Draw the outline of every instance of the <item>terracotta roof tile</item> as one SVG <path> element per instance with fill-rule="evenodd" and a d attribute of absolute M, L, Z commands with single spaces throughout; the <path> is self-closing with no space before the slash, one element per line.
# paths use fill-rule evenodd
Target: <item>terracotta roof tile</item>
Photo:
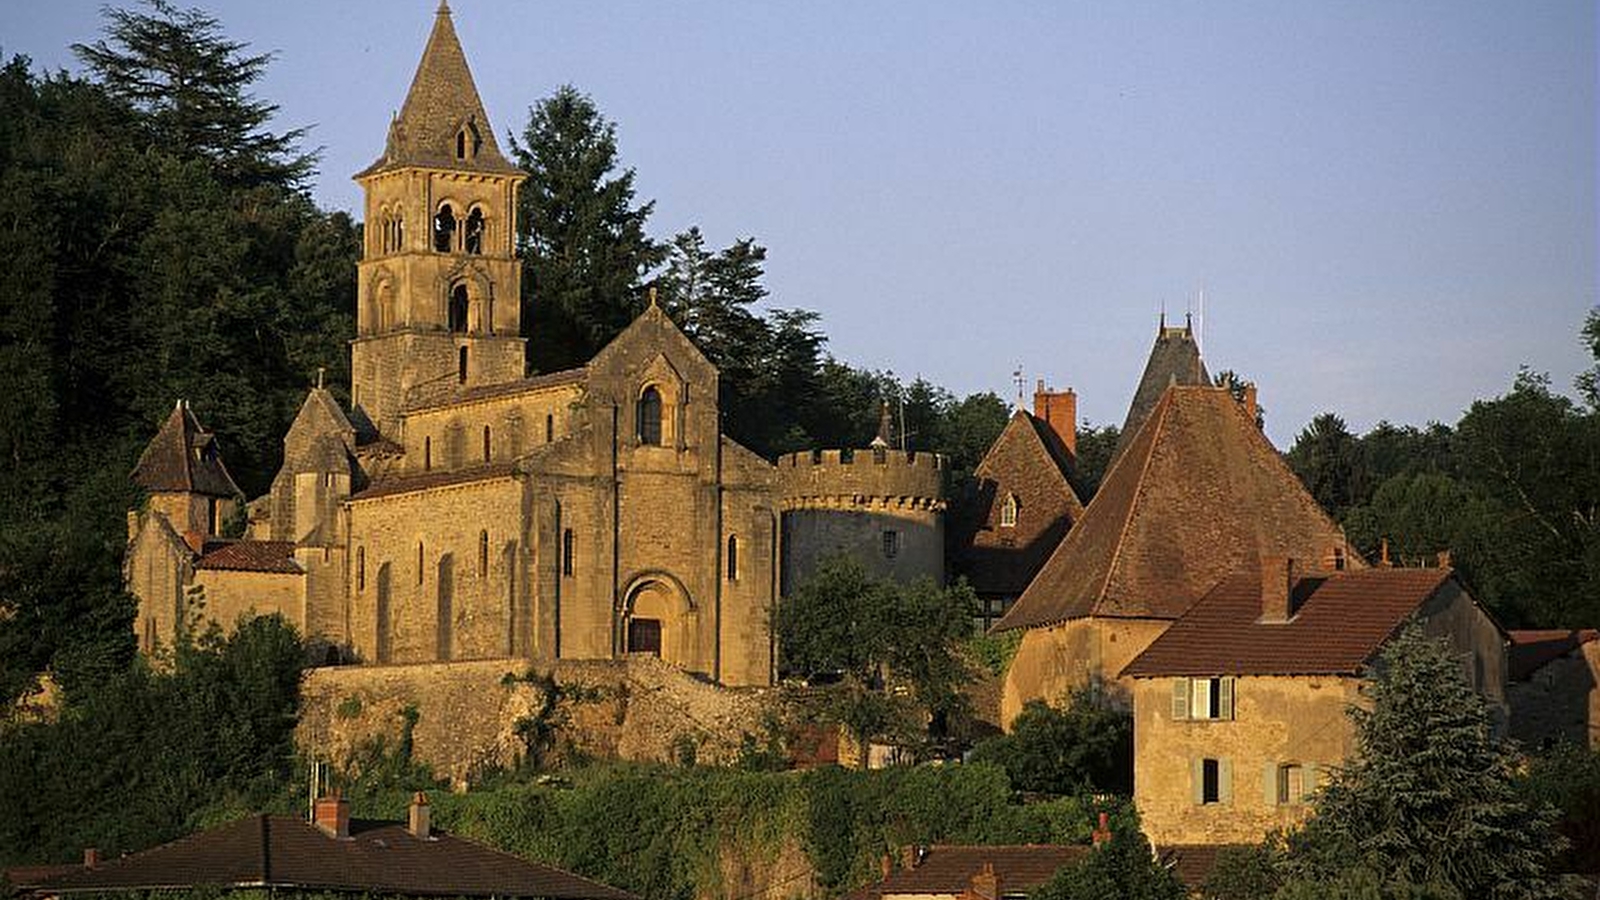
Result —
<path fill-rule="evenodd" d="M 1050 425 L 1025 411 L 1017 411 L 974 471 L 974 491 L 960 500 L 952 521 L 952 571 L 966 578 L 976 592 L 983 596 L 1016 596 L 1021 593 L 1084 510 L 1071 484 L 1072 456 Z M 1010 494 L 1018 499 L 1018 514 L 1015 526 L 1001 526 L 1001 509 Z"/>
<path fill-rule="evenodd" d="M 1087 616 L 1174 619 L 1225 576 L 1266 552 L 1319 562 L 1345 541 L 1339 529 L 1318 506 L 1238 402 L 1222 387 L 1170 386 L 1126 451 L 1116 460 L 1089 506 L 996 629 L 1038 627 Z M 1351 567 L 1364 565 L 1355 555 L 1348 556 Z"/>
<path fill-rule="evenodd" d="M 223 825 L 153 849 L 46 880 L 43 889 L 51 893 L 68 893 L 188 888 L 199 885 L 329 891 L 377 895 L 559 898 L 563 900 L 638 900 L 632 894 L 547 866 L 534 863 L 437 831 L 431 839 L 416 839 L 402 824 L 352 820 L 349 839 L 337 839 L 298 817 L 259 815 Z"/>
<path fill-rule="evenodd" d="M 960 894 L 971 886 L 973 876 L 979 874 L 986 864 L 993 865 L 1002 894 L 1029 891 L 1045 883 L 1061 868 L 1078 862 L 1092 850 L 1087 845 L 935 845 L 925 849 L 922 859 L 915 867 L 894 869 L 884 880 L 862 887 L 847 895 L 847 900 L 872 900 L 896 894 Z"/>
<path fill-rule="evenodd" d="M 179 401 L 143 452 L 132 474 L 133 480 L 149 492 L 191 492 L 207 496 L 230 498 L 241 497 L 242 493 L 231 477 L 222 461 L 213 434 L 202 427 L 185 402 Z"/>
<path fill-rule="evenodd" d="M 1592 641 L 1600 640 L 1600 629 L 1572 629 L 1568 630 L 1515 630 L 1508 633 L 1511 643 L 1508 654 L 1510 679 L 1518 681 L 1525 680 L 1545 665 Z"/>
<path fill-rule="evenodd" d="M 1192 890 L 1199 888 L 1215 867 L 1220 852 L 1242 845 L 1164 845 L 1156 848 L 1156 852 L 1161 861 L 1170 867 L 1181 882 Z"/>
<path fill-rule="evenodd" d="M 365 500 L 398 494 L 500 478 L 510 477 L 516 470 L 515 463 L 506 462 L 479 466 L 463 470 L 390 476 L 380 479 L 367 488 L 353 495 L 350 500 Z"/>
<path fill-rule="evenodd" d="M 1376 568 L 1314 575 L 1299 579 L 1295 585 L 1296 611 L 1288 622 L 1261 623 L 1261 576 L 1258 568 L 1239 570 L 1216 586 L 1121 671 L 1123 676 L 1358 674 L 1382 644 L 1453 576 L 1450 569 L 1402 569 Z"/>
<path fill-rule="evenodd" d="M 356 177 L 362 177 L 404 166 L 423 166 L 443 169 L 512 174 L 521 172 L 501 154 L 447 8 L 441 6 L 401 111 L 391 124 L 384 155 Z M 458 159 L 454 150 L 458 130 L 465 122 L 473 123 L 479 142 L 477 153 L 466 159 Z"/>
<path fill-rule="evenodd" d="M 202 554 L 195 563 L 195 569 L 262 572 L 267 573 L 298 574 L 304 572 L 294 558 L 296 544 L 290 541 L 231 540 L 227 541 L 209 541 L 204 545 Z"/>

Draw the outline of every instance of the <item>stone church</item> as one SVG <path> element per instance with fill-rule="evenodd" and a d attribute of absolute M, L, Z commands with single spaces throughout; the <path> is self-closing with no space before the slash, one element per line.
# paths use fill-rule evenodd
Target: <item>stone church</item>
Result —
<path fill-rule="evenodd" d="M 850 552 L 892 577 L 943 577 L 943 458 L 876 448 L 796 454 L 774 465 L 719 432 L 718 371 L 659 307 L 653 304 L 585 366 L 530 377 L 520 319 L 521 263 L 515 254 L 516 192 L 524 176 L 500 151 L 445 5 L 441 5 L 412 84 L 379 159 L 355 177 L 366 193 L 349 411 L 320 385 L 311 390 L 284 440 L 284 462 L 267 495 L 249 503 L 247 537 L 222 540 L 219 525 L 242 499 L 209 435 L 181 401 L 148 447 L 133 475 L 151 499 L 131 517 L 126 575 L 140 608 L 136 629 L 147 652 L 171 643 L 178 631 L 209 618 L 227 627 L 247 612 L 282 614 L 339 659 L 376 664 L 503 658 L 610 659 L 648 653 L 723 685 L 768 685 L 774 676 L 774 648 L 768 625 L 786 557 L 795 571 L 822 553 Z"/>

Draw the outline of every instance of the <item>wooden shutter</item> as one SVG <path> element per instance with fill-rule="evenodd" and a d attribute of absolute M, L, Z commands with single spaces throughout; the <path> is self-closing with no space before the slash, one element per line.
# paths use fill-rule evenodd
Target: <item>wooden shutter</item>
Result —
<path fill-rule="evenodd" d="M 1200 758 L 1192 758 L 1190 762 L 1192 795 L 1192 802 L 1197 806 L 1204 804 L 1204 760 Z"/>
<path fill-rule="evenodd" d="M 1182 721 L 1189 718 L 1189 710 L 1190 680 L 1186 678 L 1174 678 L 1173 683 L 1172 708 L 1172 717 L 1174 721 Z"/>
<path fill-rule="evenodd" d="M 1263 766 L 1262 784 L 1264 789 L 1262 794 L 1264 805 L 1269 808 L 1276 807 L 1279 801 L 1279 792 L 1278 788 L 1279 766 L 1276 762 L 1266 762 Z"/>
<path fill-rule="evenodd" d="M 1318 785 L 1318 771 L 1315 763 L 1308 762 L 1303 765 L 1303 776 L 1302 780 L 1304 791 L 1303 799 L 1308 798 L 1316 789 Z"/>
<path fill-rule="evenodd" d="M 1233 799 L 1232 780 L 1232 771 L 1231 758 L 1219 758 L 1218 763 L 1218 801 L 1223 804 L 1231 804 Z"/>
<path fill-rule="evenodd" d="M 1218 705 L 1218 718 L 1222 720 L 1232 720 L 1234 716 L 1234 678 L 1225 676 L 1217 679 L 1219 696 Z"/>

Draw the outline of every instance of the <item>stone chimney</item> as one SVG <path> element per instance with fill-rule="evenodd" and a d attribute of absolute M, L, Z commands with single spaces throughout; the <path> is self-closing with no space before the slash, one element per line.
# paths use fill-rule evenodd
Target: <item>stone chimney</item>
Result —
<path fill-rule="evenodd" d="M 891 855 L 886 853 L 881 856 L 880 863 L 880 871 L 882 879 L 888 879 L 893 871 L 893 859 Z"/>
<path fill-rule="evenodd" d="M 1261 623 L 1286 623 L 1293 615 L 1292 598 L 1296 565 L 1293 559 L 1285 556 L 1263 555 L 1261 562 Z"/>
<path fill-rule="evenodd" d="M 901 848 L 902 858 L 902 869 L 911 870 L 917 868 L 922 862 L 926 855 L 926 848 L 916 844 L 912 844 Z"/>
<path fill-rule="evenodd" d="M 430 805 L 425 793 L 418 790 L 414 796 L 409 806 L 408 825 L 408 831 L 419 840 L 427 840 L 431 838 L 431 826 Z"/>
<path fill-rule="evenodd" d="M 1247 383 L 1244 387 L 1244 393 L 1243 404 L 1248 417 L 1252 423 L 1257 421 L 1259 407 L 1257 389 L 1256 385 L 1253 383 Z"/>
<path fill-rule="evenodd" d="M 1098 817 L 1098 823 L 1091 835 L 1092 845 L 1097 848 L 1109 842 L 1112 838 L 1113 834 L 1109 827 L 1109 817 L 1107 812 L 1099 812 Z"/>
<path fill-rule="evenodd" d="M 83 850 L 83 864 L 84 868 L 89 869 L 97 868 L 101 861 L 100 853 L 97 848 L 90 847 Z"/>
<path fill-rule="evenodd" d="M 1076 457 L 1076 393 L 1070 388 L 1060 391 L 1047 390 L 1044 380 L 1040 379 L 1037 383 L 1034 398 L 1034 416 L 1050 425 L 1052 429 L 1059 437 L 1072 455 Z"/>
<path fill-rule="evenodd" d="M 999 886 L 999 878 L 995 871 L 991 862 L 985 861 L 982 870 L 973 876 L 970 883 L 970 892 L 972 896 L 986 900 L 999 900 L 1000 895 Z"/>
<path fill-rule="evenodd" d="M 350 808 L 348 802 L 337 791 L 332 795 L 318 798 L 314 805 L 314 824 L 325 833 L 336 838 L 344 839 L 349 837 Z"/>

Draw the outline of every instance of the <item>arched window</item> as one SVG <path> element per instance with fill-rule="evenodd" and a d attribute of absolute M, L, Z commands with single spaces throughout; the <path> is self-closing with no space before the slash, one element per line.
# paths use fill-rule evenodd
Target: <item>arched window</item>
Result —
<path fill-rule="evenodd" d="M 365 590 L 365 562 L 364 547 L 358 547 L 356 553 L 356 588 L 358 592 Z"/>
<path fill-rule="evenodd" d="M 465 159 L 467 142 L 466 131 L 464 128 L 456 134 L 456 159 Z"/>
<path fill-rule="evenodd" d="M 440 208 L 434 219 L 434 250 L 443 253 L 449 252 L 453 249 L 454 235 L 456 227 L 456 220 L 451 206 L 445 202 Z"/>
<path fill-rule="evenodd" d="M 727 580 L 731 582 L 738 580 L 738 541 L 736 536 L 730 535 L 727 540 L 726 563 Z"/>
<path fill-rule="evenodd" d="M 563 531 L 561 555 L 561 568 L 563 576 L 570 576 L 574 575 L 575 537 L 572 528 L 568 528 Z"/>
<path fill-rule="evenodd" d="M 1008 493 L 1002 505 L 1000 513 L 1000 526 L 1010 528 L 1016 525 L 1019 506 L 1017 498 L 1014 494 Z"/>
<path fill-rule="evenodd" d="M 458 283 L 451 291 L 448 307 L 448 328 L 453 333 L 463 333 L 467 331 L 468 308 L 469 304 L 467 285 Z"/>
<path fill-rule="evenodd" d="M 404 227 L 403 210 L 399 206 L 394 211 L 394 217 L 392 225 L 393 237 L 393 243 L 392 250 L 397 252 L 404 249 Z"/>
<path fill-rule="evenodd" d="M 478 560 L 478 573 L 481 578 L 487 574 L 488 567 L 489 545 L 489 538 L 486 530 L 482 530 L 479 537 Z"/>
<path fill-rule="evenodd" d="M 482 253 L 485 230 L 485 219 L 480 208 L 473 208 L 469 214 L 465 223 L 464 240 L 465 249 L 467 253 L 476 255 Z"/>
<path fill-rule="evenodd" d="M 483 460 L 486 464 L 491 461 L 492 442 L 491 439 L 491 426 L 485 425 L 482 430 L 482 444 Z"/>
<path fill-rule="evenodd" d="M 659 390 L 652 385 L 645 388 L 637 402 L 637 434 L 639 443 L 649 445 L 660 445 L 662 441 L 662 399 Z"/>

